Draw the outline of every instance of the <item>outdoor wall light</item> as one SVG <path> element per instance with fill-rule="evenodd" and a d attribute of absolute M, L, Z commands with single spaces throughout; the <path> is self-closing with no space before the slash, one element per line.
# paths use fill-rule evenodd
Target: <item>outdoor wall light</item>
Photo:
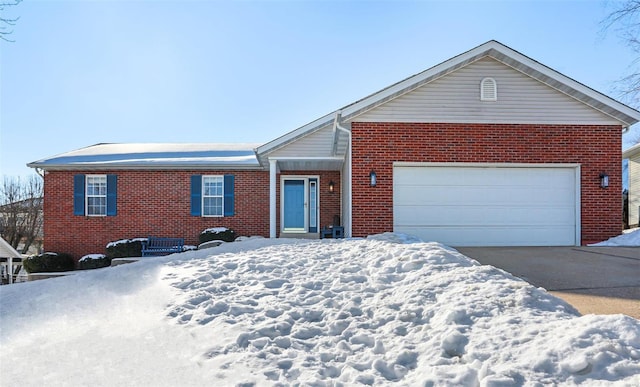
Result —
<path fill-rule="evenodd" d="M 375 171 L 371 170 L 370 175 L 369 173 L 370 181 L 370 186 L 375 187 L 377 184 L 377 176 Z"/>
<path fill-rule="evenodd" d="M 332 181 L 330 181 L 329 184 L 329 192 L 333 193 L 335 188 L 335 183 Z"/>
<path fill-rule="evenodd" d="M 603 172 L 603 173 L 600 174 L 600 187 L 603 188 L 607 188 L 609 185 L 609 178 L 608 174 L 607 174 Z"/>

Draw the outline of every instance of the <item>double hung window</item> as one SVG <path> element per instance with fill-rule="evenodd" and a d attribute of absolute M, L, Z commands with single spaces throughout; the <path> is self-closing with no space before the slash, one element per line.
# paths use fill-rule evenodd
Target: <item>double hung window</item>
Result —
<path fill-rule="evenodd" d="M 86 214 L 89 216 L 106 216 L 107 212 L 107 175 L 87 175 L 85 181 L 86 179 Z"/>
<path fill-rule="evenodd" d="M 202 202 L 203 216 L 223 216 L 224 212 L 224 181 L 223 176 L 202 176 Z"/>

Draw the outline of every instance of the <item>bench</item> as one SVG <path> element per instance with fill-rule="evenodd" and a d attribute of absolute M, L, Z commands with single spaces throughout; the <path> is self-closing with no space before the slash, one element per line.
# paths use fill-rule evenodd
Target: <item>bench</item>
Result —
<path fill-rule="evenodd" d="M 155 256 L 166 255 L 175 253 L 179 253 L 183 251 L 184 239 L 180 238 L 149 237 L 146 241 L 142 241 L 142 256 Z"/>

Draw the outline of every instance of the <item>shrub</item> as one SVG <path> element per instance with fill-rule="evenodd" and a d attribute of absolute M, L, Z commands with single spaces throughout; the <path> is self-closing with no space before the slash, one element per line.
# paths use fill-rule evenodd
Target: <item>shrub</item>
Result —
<path fill-rule="evenodd" d="M 234 230 L 223 227 L 219 227 L 215 228 L 210 228 L 205 230 L 200 233 L 199 238 L 199 244 L 215 240 L 219 240 L 227 242 L 233 242 L 237 238 L 236 234 Z"/>
<path fill-rule="evenodd" d="M 107 257 L 102 254 L 89 254 L 91 255 L 86 255 L 81 258 L 78 263 L 78 268 L 81 270 L 102 268 L 103 267 L 107 267 L 111 265 L 111 258 Z"/>
<path fill-rule="evenodd" d="M 72 256 L 65 253 L 47 252 L 29 257 L 23 260 L 23 266 L 28 273 L 49 272 L 58 272 L 71 271 L 75 269 L 75 262 Z"/>
<path fill-rule="evenodd" d="M 142 257 L 142 241 L 146 241 L 148 238 L 136 238 L 134 239 L 125 239 L 113 242 L 108 243 L 106 247 L 106 256 L 110 259 L 116 258 L 131 257 Z"/>

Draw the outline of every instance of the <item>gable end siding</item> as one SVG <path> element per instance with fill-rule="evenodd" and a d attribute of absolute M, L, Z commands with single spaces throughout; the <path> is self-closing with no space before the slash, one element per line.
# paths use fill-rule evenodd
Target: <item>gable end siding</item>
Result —
<path fill-rule="evenodd" d="M 640 223 L 640 156 L 639 156 L 629 160 L 628 166 L 629 186 L 629 226 L 638 226 Z"/>
<path fill-rule="evenodd" d="M 396 98 L 359 116 L 352 118 L 351 121 L 368 122 L 435 122 L 522 123 L 612 125 L 619 125 L 618 121 L 492 58 L 483 58 L 443 77 Z M 496 81 L 499 91 L 498 101 L 481 101 L 479 86 L 482 78 L 492 78 Z"/>
<path fill-rule="evenodd" d="M 302 156 L 311 157 L 325 157 L 329 155 L 332 149 L 334 136 L 331 125 L 319 130 L 299 139 L 294 142 L 283 147 L 275 151 L 268 156 L 273 157 L 298 157 Z"/>

